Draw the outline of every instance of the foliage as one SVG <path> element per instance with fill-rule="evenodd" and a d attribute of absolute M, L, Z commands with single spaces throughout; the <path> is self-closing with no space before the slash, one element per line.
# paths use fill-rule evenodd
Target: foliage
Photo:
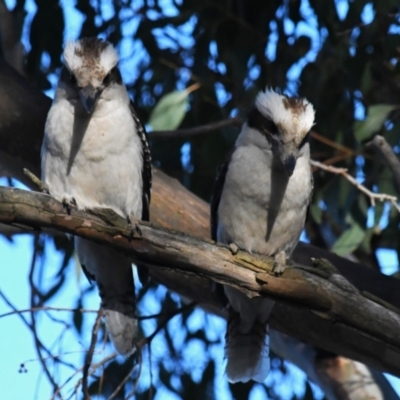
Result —
<path fill-rule="evenodd" d="M 399 42 L 400 24 L 398 2 L 394 0 L 353 1 L 281 0 L 260 1 L 252 0 L 218 1 L 102 1 L 76 0 L 75 11 L 85 16 L 78 36 L 101 35 L 117 45 L 123 55 L 121 64 L 124 76 L 141 119 L 155 129 L 191 128 L 246 113 L 258 91 L 268 86 L 281 88 L 285 92 L 307 97 L 317 109 L 312 145 L 312 158 L 346 168 L 370 189 L 389 194 L 396 192 L 387 168 L 364 150 L 364 141 L 377 132 L 382 133 L 398 153 L 400 142 L 400 64 Z M 321 247 L 332 248 L 342 255 L 353 253 L 373 268 L 381 268 L 375 252 L 386 247 L 399 254 L 398 226 L 400 216 L 380 205 L 372 210 L 366 197 L 346 181 L 324 171 L 315 171 L 313 204 L 305 232 L 311 242 Z M 138 388 L 137 398 L 156 398 L 168 392 L 174 398 L 191 399 L 222 398 L 215 390 L 215 374 L 222 361 L 222 329 L 218 338 L 206 331 L 213 318 L 196 310 L 174 318 L 152 344 L 151 362 L 154 369 L 152 382 L 146 377 Z M 191 137 L 151 141 L 154 162 L 166 172 L 182 181 L 191 191 L 208 201 L 217 166 L 234 142 L 238 132 L 235 127 L 227 127 L 214 132 Z M 29 33 L 26 61 L 26 71 L 31 82 L 43 90 L 51 89 L 60 67 L 63 37 L 70 36 L 71 9 L 53 0 L 34 0 L 37 10 L 31 23 L 23 14 L 25 0 L 17 0 L 14 11 Z M 120 382 L 114 377 L 123 377 L 132 366 L 134 359 L 118 360 L 105 365 L 105 382 L 96 375 L 92 377 L 90 391 L 96 394 L 100 384 L 109 396 Z M 181 306 L 181 300 L 154 285 L 140 289 L 139 295 L 153 304 L 152 309 L 164 313 Z M 57 275 L 58 279 L 50 290 L 38 281 L 37 288 L 42 305 L 62 287 L 71 249 L 64 239 L 54 238 L 57 247 L 65 253 L 65 259 Z M 246 399 L 254 388 L 252 384 L 225 388 L 237 399 Z M 83 328 L 87 315 L 74 312 L 70 321 L 80 336 L 88 335 Z M 272 379 L 261 390 L 271 398 L 278 398 Z M 155 329 L 157 320 L 143 322 L 144 335 Z M 276 374 L 286 375 L 285 363 L 274 362 Z M 134 373 L 125 386 L 126 393 L 131 391 L 135 381 Z M 198 355 L 195 366 L 191 363 L 190 347 Z M 309 384 L 303 398 L 314 398 Z M 80 308 L 87 293 L 76 300 L 76 309 Z M 204 324 L 193 327 L 195 314 Z M 149 356 L 146 352 L 142 359 L 148 364 Z M 150 372 L 144 367 L 143 376 Z M 194 84 L 197 90 L 189 90 Z"/>

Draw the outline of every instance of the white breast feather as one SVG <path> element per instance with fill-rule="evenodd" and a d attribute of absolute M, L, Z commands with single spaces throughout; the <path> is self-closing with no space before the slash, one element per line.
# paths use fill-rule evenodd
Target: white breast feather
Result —
<path fill-rule="evenodd" d="M 57 95 L 49 113 L 45 129 L 45 138 L 42 149 L 42 172 L 45 183 L 49 186 L 51 194 L 59 200 L 66 198 L 74 197 L 79 208 L 109 207 L 124 217 L 134 213 L 137 218 L 141 218 L 142 208 L 142 178 L 141 173 L 143 162 L 140 138 L 135 132 L 135 126 L 129 107 L 129 99 L 126 93 L 120 93 L 115 100 L 100 100 L 88 125 L 81 121 L 79 116 L 74 116 L 74 107 L 65 99 Z M 70 166 L 72 148 L 79 142 L 77 132 L 80 126 L 86 130 L 79 148 Z M 120 90 L 126 91 L 123 86 L 119 86 Z"/>

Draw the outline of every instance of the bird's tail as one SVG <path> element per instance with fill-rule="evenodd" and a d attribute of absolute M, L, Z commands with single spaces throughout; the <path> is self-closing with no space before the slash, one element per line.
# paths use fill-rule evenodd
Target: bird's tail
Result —
<path fill-rule="evenodd" d="M 255 319 L 253 326 L 248 331 L 244 332 L 242 321 L 240 315 L 232 310 L 228 323 L 226 337 L 225 355 L 227 359 L 226 373 L 228 379 L 231 383 L 240 382 L 246 382 L 251 379 L 261 383 L 267 378 L 270 370 L 269 345 L 268 325 L 264 322 Z"/>
<path fill-rule="evenodd" d="M 268 319 L 274 304 L 271 300 L 261 297 L 249 298 L 242 292 L 232 287 L 225 286 L 224 291 L 230 303 L 230 314 L 227 327 L 225 353 L 227 360 L 227 365 L 226 369 L 227 377 L 230 382 L 246 382 L 251 379 L 259 382 L 263 382 L 269 374 L 270 366 L 269 352 Z"/>
<path fill-rule="evenodd" d="M 98 286 L 106 327 L 114 346 L 118 353 L 127 356 L 131 354 L 136 350 L 137 322 L 135 317 L 136 307 L 133 272 L 131 261 L 120 253 L 107 247 L 76 237 L 75 244 L 81 264 L 89 278 L 95 280 Z"/>
<path fill-rule="evenodd" d="M 109 285 L 105 286 L 98 284 L 102 308 L 107 331 L 115 348 L 119 354 L 127 356 L 133 353 L 136 349 L 136 339 L 138 327 L 136 318 L 134 317 L 136 309 L 133 282 L 133 276 L 128 277 L 132 282 L 131 288 L 128 289 L 125 281 L 125 288 L 120 287 L 120 293 L 112 292 Z"/>

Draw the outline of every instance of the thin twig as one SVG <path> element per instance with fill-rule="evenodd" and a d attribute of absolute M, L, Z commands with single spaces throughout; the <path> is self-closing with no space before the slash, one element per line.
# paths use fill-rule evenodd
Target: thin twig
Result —
<path fill-rule="evenodd" d="M 169 313 L 165 313 L 165 318 L 160 323 L 153 333 L 139 342 L 137 348 L 138 348 L 139 368 L 138 376 L 137 376 L 133 390 L 131 391 L 125 399 L 129 399 L 136 391 L 139 377 L 140 377 L 142 366 L 142 349 L 146 344 L 150 346 L 151 342 L 156 335 L 164 328 L 171 319 L 177 315 L 181 314 L 193 308 L 196 304 L 196 302 L 192 302 Z M 109 397 L 108 400 L 113 400 L 125 384 L 133 372 L 136 366 L 136 364 L 121 382 L 115 390 Z M 151 317 L 156 317 L 154 316 L 148 316 Z"/>
<path fill-rule="evenodd" d="M 41 307 L 37 307 L 19 310 L 15 310 L 2 314 L 0 314 L 0 318 L 2 318 L 14 315 L 19 314 L 30 312 L 45 311 L 70 312 L 93 313 L 98 313 L 98 310 L 90 309 L 82 309 L 84 308 L 77 309 L 73 308 L 57 307 L 43 306 Z M 171 314 L 163 312 L 162 313 L 140 316 L 135 316 L 136 319 L 141 320 L 153 319 L 161 317 L 167 317 Z"/>
<path fill-rule="evenodd" d="M 149 137 L 152 139 L 162 139 L 181 138 L 185 138 L 208 133 L 229 126 L 235 126 L 239 127 L 243 124 L 243 120 L 238 117 L 233 117 L 235 118 L 230 118 L 213 123 L 208 124 L 192 128 L 186 129 L 171 130 L 161 131 L 157 131 L 149 132 Z"/>
<path fill-rule="evenodd" d="M 115 358 L 117 354 L 114 352 L 108 356 L 103 359 L 99 362 L 90 366 L 90 370 L 88 374 L 88 376 L 89 376 L 93 375 L 95 371 L 109 361 L 110 361 Z M 65 387 L 77 374 L 83 371 L 84 365 L 80 368 L 76 369 L 72 375 L 66 379 L 66 381 L 60 386 L 59 387 L 59 391 Z M 77 381 L 77 382 L 75 386 L 75 392 L 77 392 L 81 384 L 82 384 L 83 378 L 82 378 Z M 52 400 L 54 400 L 55 396 L 59 393 L 55 393 L 51 399 Z"/>
<path fill-rule="evenodd" d="M 341 152 L 345 153 L 349 156 L 352 155 L 356 155 L 355 151 L 346 146 L 345 146 L 330 139 L 324 136 L 313 130 L 313 131 L 310 132 L 311 137 L 316 140 L 340 151 Z"/>
<path fill-rule="evenodd" d="M 102 360 L 95 364 L 92 364 L 91 367 L 92 372 L 88 374 L 91 375 L 100 367 L 103 366 L 106 362 L 110 361 L 116 357 L 117 355 L 117 353 L 115 351 L 108 356 L 106 357 Z"/>
<path fill-rule="evenodd" d="M 400 194 L 400 162 L 398 158 L 389 144 L 384 137 L 380 135 L 376 135 L 370 142 L 366 143 L 366 147 L 374 151 L 379 154 L 382 158 L 384 162 L 390 169 L 393 175 L 396 186 L 397 193 Z"/>
<path fill-rule="evenodd" d="M 137 366 L 136 362 L 135 364 L 124 378 L 119 384 L 112 394 L 107 398 L 107 400 L 111 400 L 115 398 L 124 386 L 129 379 L 133 373 Z M 142 367 L 142 360 L 141 351 L 139 351 L 138 354 L 138 359 L 139 369 L 137 377 L 136 377 L 134 386 L 133 391 L 124 399 L 129 399 L 135 392 L 137 388 L 139 378 L 140 378 Z"/>
<path fill-rule="evenodd" d="M 376 206 L 375 205 L 376 200 L 382 202 L 386 201 L 390 203 L 400 214 L 400 207 L 396 196 L 392 196 L 387 194 L 375 193 L 370 190 L 358 182 L 354 177 L 349 174 L 345 168 L 339 168 L 328 165 L 322 163 L 317 161 L 311 160 L 311 165 L 326 171 L 337 175 L 341 175 L 353 185 L 360 191 L 368 196 L 370 200 L 372 206 Z"/>
<path fill-rule="evenodd" d="M 135 382 L 133 388 L 127 395 L 124 400 L 128 400 L 136 393 L 138 385 L 142 370 L 142 354 L 140 351 L 138 359 L 139 365 L 139 369 L 138 374 L 135 380 Z M 133 370 L 132 371 L 133 373 Z"/>
<path fill-rule="evenodd" d="M 85 357 L 85 361 L 83 369 L 82 388 L 83 395 L 85 400 L 91 398 L 89 393 L 88 386 L 88 374 L 89 370 L 92 360 L 95 347 L 97 340 L 97 336 L 101 321 L 102 315 L 102 309 L 99 309 L 97 317 L 95 322 L 93 326 L 90 346 L 87 352 Z"/>
<path fill-rule="evenodd" d="M 34 174 L 28 169 L 24 167 L 23 171 L 26 176 L 36 185 L 41 192 L 45 193 L 49 193 L 49 191 L 45 183 L 44 183 Z"/>
<path fill-rule="evenodd" d="M 27 312 L 48 311 L 70 312 L 74 312 L 78 311 L 82 313 L 97 313 L 98 311 L 99 310 L 83 309 L 65 308 L 59 307 L 55 307 L 43 306 L 41 307 L 36 307 L 27 309 L 19 310 L 13 310 L 13 311 L 2 314 L 0 314 L 0 318 L 7 317 L 12 315 L 25 313 Z"/>
<path fill-rule="evenodd" d="M 188 305 L 185 305 L 177 309 L 170 312 L 162 312 L 157 314 L 153 314 L 145 316 L 136 316 L 136 319 L 141 320 L 145 320 L 158 318 L 163 317 L 167 319 L 174 317 L 174 316 L 184 312 L 188 310 Z"/>
<path fill-rule="evenodd" d="M 30 328 L 32 332 L 34 338 L 35 348 L 40 362 L 42 366 L 44 372 L 53 388 L 53 393 L 58 392 L 58 386 L 50 372 L 48 368 L 45 360 L 42 354 L 42 349 L 44 347 L 39 339 L 36 327 L 36 320 L 34 312 L 32 310 L 31 315 L 31 319 Z M 36 295 L 40 300 L 40 292 L 38 291 L 34 282 L 34 274 L 38 252 L 38 247 L 40 243 L 40 236 L 36 236 L 34 243 L 34 247 L 29 274 L 29 283 L 31 291 L 30 296 L 30 301 L 31 309 L 34 309 L 36 305 L 35 299 Z M 59 395 L 60 399 L 62 397 Z"/>
<path fill-rule="evenodd" d="M 138 344 L 138 348 L 142 348 L 147 344 L 151 343 L 151 342 L 156 335 L 164 328 L 171 319 L 177 315 L 181 314 L 193 308 L 197 303 L 195 302 L 191 302 L 167 314 L 163 321 L 160 322 L 160 323 L 155 330 L 151 335 L 141 340 Z"/>
<path fill-rule="evenodd" d="M 149 394 L 148 399 L 151 400 L 153 399 L 153 377 L 152 362 L 151 343 L 149 343 L 148 346 L 148 357 L 150 381 L 149 390 Z"/>
<path fill-rule="evenodd" d="M 14 314 L 19 315 L 19 316 L 25 325 L 31 330 L 32 330 L 32 326 L 30 324 L 22 314 L 18 313 L 17 309 L 5 295 L 0 289 L 0 296 L 7 305 L 15 311 Z M 42 349 L 46 352 L 48 356 L 45 359 L 59 360 L 59 356 L 55 356 L 44 346 L 42 342 L 38 339 L 39 342 Z M 63 364 L 70 367 L 71 365 L 67 363 L 63 362 Z M 35 360 L 28 360 L 24 362 L 26 363 Z"/>

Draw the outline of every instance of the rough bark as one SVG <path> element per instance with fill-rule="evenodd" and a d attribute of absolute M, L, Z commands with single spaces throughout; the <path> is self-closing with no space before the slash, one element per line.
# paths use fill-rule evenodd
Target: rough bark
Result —
<path fill-rule="evenodd" d="M 205 277 L 219 283 L 233 286 L 242 290 L 250 296 L 266 295 L 278 301 L 271 318 L 272 327 L 326 350 L 352 358 L 395 374 L 400 374 L 400 314 L 364 296 L 352 285 L 329 263 L 322 261 L 311 267 L 294 264 L 288 267 L 280 278 L 272 275 L 273 260 L 267 257 L 256 256 L 240 251 L 235 255 L 227 248 L 208 241 L 202 241 L 183 234 L 144 224 L 139 225 L 142 233 L 132 232 L 124 219 L 111 212 L 104 211 L 87 214 L 74 209 L 68 215 L 60 203 L 48 195 L 4 187 L 0 191 L 0 222 L 16 226 L 24 226 L 38 230 L 42 228 L 53 229 L 91 239 L 119 250 L 133 257 L 152 270 L 166 270 L 185 275 Z"/>
<path fill-rule="evenodd" d="M 0 146 L 0 166 L 4 169 L 6 174 L 14 177 L 31 186 L 31 182 L 23 175 L 23 168 L 28 168 L 37 174 L 40 170 L 40 151 L 46 117 L 51 104 L 51 100 L 36 89 L 30 86 L 27 81 L 3 60 L 0 59 Z"/>
<path fill-rule="evenodd" d="M 40 149 L 46 115 L 51 103 L 50 99 L 28 85 L 26 81 L 4 62 L 0 60 L 0 138 L 2 145 L 0 152 L 0 164 L 8 175 L 15 177 L 33 188 L 32 182 L 23 175 L 22 168 L 27 167 L 38 175 L 40 170 Z M 273 326 L 309 342 L 305 344 L 292 337 L 292 341 L 299 345 L 314 349 L 311 343 L 341 354 L 347 354 L 382 369 L 395 371 L 385 364 L 394 360 L 393 351 L 398 358 L 398 345 L 386 345 L 382 338 L 371 338 L 369 334 L 362 334 L 363 340 L 347 340 L 347 336 L 352 337 L 355 329 L 342 323 L 337 323 L 333 312 L 312 311 L 308 308 L 302 309 L 278 303 L 273 312 L 271 322 Z M 209 208 L 208 204 L 189 192 L 178 182 L 155 169 L 151 209 L 152 222 L 162 227 L 181 231 L 191 236 L 205 239 L 209 238 Z M 379 302 L 386 301 L 389 309 L 394 306 L 400 308 L 400 281 L 384 276 L 366 267 L 312 246 L 300 243 L 294 254 L 294 259 L 302 265 L 312 265 L 311 257 L 326 258 L 364 295 Z M 164 267 L 151 267 L 151 275 L 171 289 L 190 299 L 194 299 L 211 312 L 224 316 L 224 311 L 220 306 L 220 298 L 216 292 L 212 290 L 213 286 L 209 279 L 200 274 L 182 273 L 173 267 L 168 268 Z M 304 367 L 304 361 L 299 363 L 300 358 L 294 359 L 295 351 L 279 353 L 278 342 L 274 338 L 280 335 L 272 330 L 271 345 L 278 354 L 296 363 L 329 394 L 340 382 L 324 384 L 316 374 L 317 365 L 315 358 L 310 359 L 308 366 Z M 329 374 L 330 370 L 321 366 L 322 373 Z M 357 297 L 362 303 L 365 299 L 358 292 Z M 334 394 L 330 399 L 337 398 Z M 22 229 L 28 228 L 23 224 Z"/>
<path fill-rule="evenodd" d="M 0 0 L 0 49 L 3 56 L 19 73 L 24 74 L 24 48 L 20 40 L 20 36 L 22 28 L 21 23 L 17 24 L 17 20 L 23 21 L 22 14 L 25 12 L 20 9 L 17 12 L 19 18 L 15 18 L 15 9 L 13 13 L 9 11 L 4 0 Z"/>
<path fill-rule="evenodd" d="M 5 62 L 0 59 L 0 141 L 2 145 L 0 149 L 0 163 L 10 174 L 33 188 L 32 182 L 23 174 L 23 168 L 28 168 L 37 175 L 40 175 L 40 150 L 47 113 L 52 101 L 36 89 L 30 86 L 27 81 Z M 209 205 L 187 190 L 176 180 L 155 169 L 154 173 L 151 208 L 151 221 L 162 227 L 187 233 L 192 236 L 205 239 L 210 237 L 209 218 Z M 359 264 L 350 261 L 334 254 L 310 245 L 300 243 L 293 256 L 296 261 L 305 265 L 311 265 L 311 257 L 326 258 L 354 285 L 360 290 L 372 293 L 384 300 L 400 308 L 400 281 L 387 277 Z"/>

